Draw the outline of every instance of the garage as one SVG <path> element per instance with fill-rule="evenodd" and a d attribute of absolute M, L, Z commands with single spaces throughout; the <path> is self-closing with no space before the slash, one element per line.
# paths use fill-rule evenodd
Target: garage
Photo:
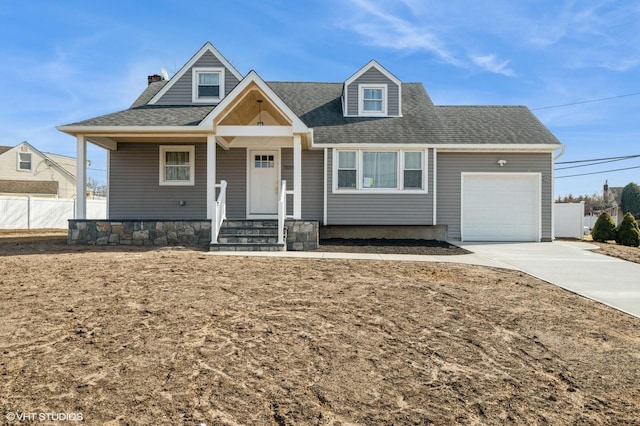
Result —
<path fill-rule="evenodd" d="M 461 241 L 540 241 L 541 224 L 540 189 L 540 173 L 462 173 L 461 222 Z"/>

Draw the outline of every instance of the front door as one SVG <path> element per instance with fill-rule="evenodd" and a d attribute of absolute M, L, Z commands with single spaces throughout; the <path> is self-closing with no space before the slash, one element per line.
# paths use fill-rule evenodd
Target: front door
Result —
<path fill-rule="evenodd" d="M 250 150 L 249 155 L 249 161 L 248 200 L 248 208 L 249 216 L 255 218 L 277 216 L 278 206 L 279 155 L 279 150 Z"/>

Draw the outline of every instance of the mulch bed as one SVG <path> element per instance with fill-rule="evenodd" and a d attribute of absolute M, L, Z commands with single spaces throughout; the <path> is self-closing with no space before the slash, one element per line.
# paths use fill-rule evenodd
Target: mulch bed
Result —
<path fill-rule="evenodd" d="M 445 241 L 431 240 L 389 239 L 345 239 L 338 238 L 334 239 L 326 239 L 320 240 L 320 248 L 316 251 L 331 252 L 366 253 L 395 254 L 430 255 L 458 255 L 469 254 L 470 252 L 457 246 L 451 244 Z"/>

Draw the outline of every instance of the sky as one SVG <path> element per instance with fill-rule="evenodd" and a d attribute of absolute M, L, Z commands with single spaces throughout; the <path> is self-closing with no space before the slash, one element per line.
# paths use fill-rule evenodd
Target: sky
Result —
<path fill-rule="evenodd" d="M 471 2 L 467 0 L 229 0 L 207 1 L 158 0 L 150 1 L 2 0 L 0 10 L 0 145 L 13 146 L 25 140 L 42 151 L 75 157 L 75 138 L 58 131 L 55 127 L 127 108 L 147 86 L 147 76 L 165 70 L 172 76 L 209 40 L 243 75 L 254 69 L 265 81 L 304 81 L 343 82 L 373 58 L 404 82 L 421 82 L 436 105 L 526 105 L 567 148 L 557 162 L 640 155 L 640 2 L 597 0 L 492 0 Z M 605 179 L 612 188 L 640 181 L 640 156 L 626 160 L 556 171 L 555 196 L 601 193 Z M 99 181 L 106 181 L 106 156 L 104 150 L 89 144 L 88 157 L 92 162 L 87 175 Z M 556 169 L 585 163 L 558 164 Z"/>

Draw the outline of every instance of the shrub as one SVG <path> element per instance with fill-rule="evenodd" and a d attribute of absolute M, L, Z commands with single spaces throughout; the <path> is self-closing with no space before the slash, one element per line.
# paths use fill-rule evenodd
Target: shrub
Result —
<path fill-rule="evenodd" d="M 606 212 L 600 214 L 591 232 L 592 237 L 594 241 L 604 242 L 608 240 L 614 240 L 616 237 L 616 227 L 612 217 Z"/>
<path fill-rule="evenodd" d="M 625 186 L 622 191 L 620 205 L 624 213 L 631 213 L 635 217 L 640 218 L 640 186 L 632 182 Z"/>
<path fill-rule="evenodd" d="M 617 231 L 616 242 L 621 245 L 636 247 L 640 246 L 640 229 L 634 217 L 631 213 L 626 213 Z"/>

